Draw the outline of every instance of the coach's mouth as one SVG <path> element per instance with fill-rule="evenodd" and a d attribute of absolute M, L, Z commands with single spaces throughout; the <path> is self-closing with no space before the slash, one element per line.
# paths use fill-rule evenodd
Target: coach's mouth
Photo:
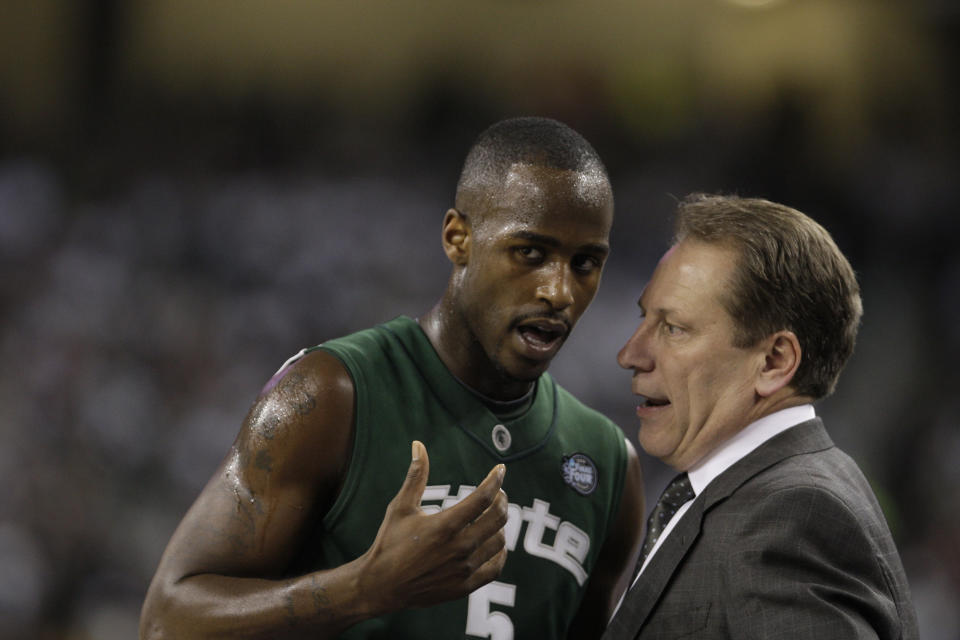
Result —
<path fill-rule="evenodd" d="M 636 408 L 636 415 L 640 418 L 652 418 L 669 409 L 672 405 L 668 398 L 655 396 L 648 396 L 640 394 L 641 401 Z"/>
<path fill-rule="evenodd" d="M 641 402 L 640 406 L 647 407 L 659 407 L 666 406 L 671 404 L 669 400 L 665 398 L 659 398 L 648 396 L 640 396 L 643 398 L 643 402 Z"/>

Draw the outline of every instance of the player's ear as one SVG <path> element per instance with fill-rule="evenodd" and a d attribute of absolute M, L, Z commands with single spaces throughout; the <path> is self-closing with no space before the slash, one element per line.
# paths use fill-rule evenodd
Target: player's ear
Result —
<path fill-rule="evenodd" d="M 756 389 L 757 394 L 763 397 L 770 396 L 791 383 L 801 362 L 802 354 L 798 339 L 792 331 L 782 330 L 773 334 L 762 341 L 763 355 L 764 359 L 763 364 L 757 376 Z"/>
<path fill-rule="evenodd" d="M 467 261 L 470 247 L 471 229 L 467 217 L 455 208 L 451 208 L 445 213 L 442 229 L 442 241 L 445 253 L 454 265 L 464 265 Z"/>

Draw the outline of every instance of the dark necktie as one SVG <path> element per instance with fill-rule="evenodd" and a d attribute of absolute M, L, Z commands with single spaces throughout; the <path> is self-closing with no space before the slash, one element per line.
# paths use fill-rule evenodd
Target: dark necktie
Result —
<path fill-rule="evenodd" d="M 696 496 L 692 488 L 687 473 L 685 472 L 675 477 L 668 485 L 661 495 L 656 505 L 648 517 L 646 535 L 638 562 L 637 571 L 642 567 L 643 563 L 652 550 L 667 524 L 677 512 L 682 505 Z"/>

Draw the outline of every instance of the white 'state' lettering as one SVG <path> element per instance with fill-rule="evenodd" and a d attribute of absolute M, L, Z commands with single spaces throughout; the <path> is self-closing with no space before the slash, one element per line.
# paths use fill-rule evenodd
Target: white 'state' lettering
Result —
<path fill-rule="evenodd" d="M 587 579 L 587 573 L 583 566 L 590 548 L 590 537 L 585 531 L 549 512 L 550 503 L 539 499 L 534 499 L 532 506 L 525 507 L 512 503 L 508 503 L 508 520 L 504 528 L 507 551 L 514 551 L 519 541 L 521 531 L 526 523 L 523 548 L 526 553 L 555 563 L 567 570 L 574 576 L 581 587 Z M 431 485 L 426 487 L 421 502 L 421 508 L 426 514 L 438 513 L 456 504 L 475 490 L 473 486 L 461 485 L 454 495 L 450 493 L 451 485 Z M 547 530 L 556 532 L 552 545 L 544 541 Z"/>

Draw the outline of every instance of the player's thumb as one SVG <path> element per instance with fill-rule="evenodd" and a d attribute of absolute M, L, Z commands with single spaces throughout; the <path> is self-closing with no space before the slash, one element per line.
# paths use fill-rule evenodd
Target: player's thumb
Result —
<path fill-rule="evenodd" d="M 411 462 L 404 482 L 397 496 L 398 500 L 404 507 L 413 508 L 419 508 L 422 496 L 425 489 L 429 472 L 429 461 L 425 446 L 419 441 L 415 440 L 412 444 L 411 451 Z"/>

